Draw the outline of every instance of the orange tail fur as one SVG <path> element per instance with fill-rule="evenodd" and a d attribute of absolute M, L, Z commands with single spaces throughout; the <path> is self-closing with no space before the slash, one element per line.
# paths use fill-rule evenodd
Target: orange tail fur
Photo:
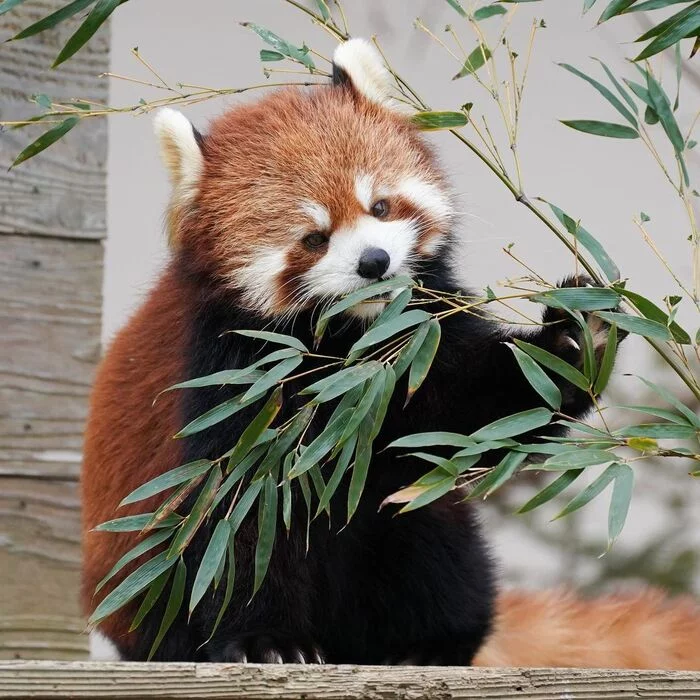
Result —
<path fill-rule="evenodd" d="M 571 667 L 700 670 L 700 604 L 688 597 L 670 599 L 658 590 L 647 590 L 636 594 L 608 596 L 587 600 L 563 590 L 537 592 L 510 591 L 502 593 L 497 604 L 497 620 L 495 630 L 475 659 L 475 665 L 497 667 Z"/>

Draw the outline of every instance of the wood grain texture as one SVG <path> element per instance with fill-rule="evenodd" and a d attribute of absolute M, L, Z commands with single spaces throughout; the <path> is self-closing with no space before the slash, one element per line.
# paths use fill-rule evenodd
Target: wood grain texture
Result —
<path fill-rule="evenodd" d="M 46 130 L 47 126 L 31 126 L 21 129 L 4 131 L 0 136 L 0 232 L 64 236 L 74 238 L 102 239 L 106 234 L 105 190 L 106 184 L 104 175 L 107 152 L 107 124 L 102 118 L 83 121 L 68 135 L 37 158 L 28 161 L 9 172 L 7 168 L 21 150 Z M 69 22 L 53 30 L 21 41 L 0 44 L 0 121 L 14 121 L 28 118 L 43 111 L 28 100 L 29 95 L 41 93 L 62 101 L 78 97 L 105 104 L 108 99 L 107 79 L 98 76 L 108 70 L 108 29 L 103 29 L 74 57 L 55 71 L 48 70 L 59 51 L 76 27 L 76 22 Z M 23 28 L 65 4 L 55 0 L 29 0 L 1 17 L 0 41 L 6 40 Z"/>
<path fill-rule="evenodd" d="M 520 698 L 530 700 L 588 700 L 646 698 L 700 699 L 700 673 L 558 669 L 482 669 L 447 667 L 403 667 L 187 664 L 0 662 L 0 698 L 98 698 L 116 700 L 131 698 L 158 698 L 162 700 L 185 698 L 248 700 L 279 698 L 285 700 L 407 700 L 430 697 L 444 699 Z"/>
<path fill-rule="evenodd" d="M 7 169 L 18 152 L 47 128 L 40 126 L 0 132 L 0 352 L 0 658 L 85 658 L 87 643 L 78 603 L 80 555 L 80 508 L 78 488 L 83 428 L 91 383 L 100 348 L 103 239 L 106 233 L 106 178 L 107 126 L 104 120 L 92 119 L 79 125 L 62 141 L 8 173 Z M 27 98 L 31 93 L 43 93 L 58 101 L 79 97 L 107 102 L 107 79 L 101 76 L 109 64 L 109 30 L 102 30 L 86 48 L 55 72 L 48 69 L 60 48 L 76 28 L 76 21 L 27 40 L 0 45 L 0 120 L 20 120 L 40 112 Z M 65 4 L 62 0 L 28 0 L 1 17 L 0 42 Z"/>

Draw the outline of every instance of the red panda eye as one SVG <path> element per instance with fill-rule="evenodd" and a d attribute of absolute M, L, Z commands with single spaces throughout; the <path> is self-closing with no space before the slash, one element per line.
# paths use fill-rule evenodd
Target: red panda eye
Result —
<path fill-rule="evenodd" d="M 303 242 L 306 247 L 310 249 L 317 249 L 327 244 L 328 240 L 327 236 L 323 234 L 318 232 L 314 232 L 304 237 Z"/>
<path fill-rule="evenodd" d="M 371 207 L 371 213 L 373 217 L 380 218 L 384 218 L 388 215 L 389 211 L 389 203 L 385 200 L 379 200 Z"/>

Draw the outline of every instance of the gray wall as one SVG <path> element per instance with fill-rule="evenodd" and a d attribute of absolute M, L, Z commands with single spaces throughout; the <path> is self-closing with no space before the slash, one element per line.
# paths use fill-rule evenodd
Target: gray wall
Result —
<path fill-rule="evenodd" d="M 652 217 L 650 228 L 675 271 L 688 283 L 692 272 L 682 205 L 639 142 L 604 140 L 574 132 L 557 123 L 560 118 L 594 118 L 618 121 L 617 115 L 591 88 L 555 65 L 567 61 L 589 72 L 597 71 L 589 56 L 600 57 L 616 71 L 634 77 L 634 68 L 625 68 L 623 40 L 629 40 L 644 28 L 639 17 L 623 18 L 594 29 L 595 15 L 581 19 L 581 0 L 550 0 L 520 8 L 512 30 L 514 48 L 524 55 L 532 15 L 541 13 L 549 28 L 538 33 L 522 119 L 520 151 L 528 196 L 544 196 L 577 217 L 585 216 L 584 225 L 600 239 L 633 285 L 656 299 L 675 292 L 674 283 L 643 242 L 631 219 L 642 210 Z M 263 45 L 258 37 L 237 23 L 246 20 L 257 22 L 300 44 L 302 40 L 330 55 L 333 45 L 325 34 L 280 0 L 210 0 L 196 5 L 186 0 L 154 0 L 129 3 L 117 11 L 112 27 L 112 71 L 148 81 L 153 77 L 128 53 L 133 46 L 170 81 L 220 87 L 265 82 L 256 56 Z M 162 232 L 162 213 L 167 195 L 165 174 L 159 163 L 149 117 L 117 116 L 110 120 L 109 210 L 104 302 L 104 338 L 111 337 L 150 286 L 166 254 Z M 528 212 L 516 204 L 496 178 L 447 134 L 430 136 L 451 174 L 461 198 L 463 247 L 458 262 L 463 278 L 477 288 L 521 273 L 500 249 L 514 241 L 516 252 L 551 280 L 572 272 L 573 262 L 560 244 Z M 378 34 L 398 71 L 405 72 L 434 108 L 450 109 L 468 101 L 486 105 L 485 95 L 471 79 L 451 82 L 458 65 L 422 33 L 412 28 L 412 20 L 418 15 L 441 36 L 446 21 L 460 27 L 460 18 L 441 0 L 358 0 L 346 3 L 354 35 Z M 562 547 L 552 547 L 524 532 L 519 520 L 491 519 L 509 578 L 540 584 L 575 575 L 571 560 L 562 559 Z M 698 485 L 666 480 L 662 483 L 641 482 L 629 525 L 616 552 L 634 551 L 678 516 L 654 506 L 669 488 L 673 494 Z M 620 374 L 651 367 L 653 357 L 642 342 L 627 341 L 618 367 Z M 156 97 L 159 91 L 112 79 L 111 103 L 118 105 Z M 602 502 L 575 528 L 603 548 L 606 501 Z M 199 127 L 206 128 L 207 117 L 244 98 L 222 98 L 183 110 Z M 687 124 L 700 103 L 697 74 L 682 100 L 678 119 Z M 584 580 L 601 567 L 585 560 L 576 572 Z M 614 391 L 623 395 L 635 390 L 628 378 L 616 380 Z M 559 523 L 547 530 L 561 539 L 574 535 Z M 688 164 L 698 180 L 698 153 L 693 153 Z M 689 307 L 679 317 L 697 326 Z M 461 33 L 473 44 L 466 27 Z M 492 33 L 499 23 L 486 25 Z"/>

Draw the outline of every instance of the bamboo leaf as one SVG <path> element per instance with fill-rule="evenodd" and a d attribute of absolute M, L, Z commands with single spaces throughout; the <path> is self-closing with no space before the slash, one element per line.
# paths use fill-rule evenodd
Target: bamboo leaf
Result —
<path fill-rule="evenodd" d="M 263 331 L 237 330 L 236 333 L 243 336 L 249 337 L 287 346 L 299 350 L 300 352 L 307 353 L 309 352 L 308 348 L 299 340 L 292 336 L 273 332 Z"/>
<path fill-rule="evenodd" d="M 203 645 L 208 643 L 212 639 L 218 628 L 229 605 L 232 598 L 235 580 L 235 561 L 234 538 L 233 532 L 231 532 L 227 545 L 227 582 L 223 601 L 209 637 Z"/>
<path fill-rule="evenodd" d="M 151 660 L 179 613 L 183 603 L 185 587 L 186 583 L 187 571 L 184 561 L 180 558 L 177 563 L 170 593 L 167 604 L 161 623 L 160 627 L 151 647 L 147 660 Z"/>
<path fill-rule="evenodd" d="M 599 395 L 606 387 L 610 378 L 616 357 L 618 336 L 617 329 L 617 325 L 613 323 L 608 332 L 608 336 L 605 348 L 594 387 L 594 394 Z"/>
<path fill-rule="evenodd" d="M 646 71 L 648 93 L 653 105 L 655 111 L 658 116 L 664 130 L 672 144 L 677 155 L 681 154 L 686 146 L 677 122 L 673 113 L 670 102 L 665 92 L 660 84 L 653 76 L 650 71 Z"/>
<path fill-rule="evenodd" d="M 613 84 L 621 96 L 629 106 L 632 111 L 635 115 L 638 114 L 638 108 L 636 104 L 622 84 L 617 79 L 605 63 L 601 60 L 596 58 L 595 60 L 600 64 L 609 79 Z"/>
<path fill-rule="evenodd" d="M 396 318 L 364 334 L 351 348 L 349 354 L 351 356 L 367 348 L 382 342 L 399 333 L 430 319 L 431 315 L 427 312 L 422 310 L 412 310 L 402 314 Z"/>
<path fill-rule="evenodd" d="M 646 437 L 658 439 L 690 439 L 697 438 L 700 431 L 700 427 L 696 427 L 674 423 L 652 423 L 650 424 L 640 424 L 633 426 L 629 426 L 619 430 L 614 434 L 624 437 Z"/>
<path fill-rule="evenodd" d="M 270 62 L 281 61 L 285 59 L 285 56 L 281 53 L 275 51 L 263 49 L 261 50 L 259 55 L 262 62 Z"/>
<path fill-rule="evenodd" d="M 319 504 L 315 516 L 316 517 L 329 506 L 331 500 L 342 480 L 349 466 L 357 444 L 358 436 L 354 433 L 344 444 L 342 450 L 329 480 L 319 499 Z"/>
<path fill-rule="evenodd" d="M 596 314 L 610 323 L 614 323 L 620 328 L 631 333 L 646 337 L 653 338 L 665 341 L 671 341 L 673 337 L 669 329 L 664 325 L 656 321 L 615 312 L 606 312 L 600 311 Z"/>
<path fill-rule="evenodd" d="M 638 38 L 637 41 L 643 41 L 655 36 L 657 37 L 633 60 L 638 61 L 646 59 L 681 41 L 683 38 L 695 36 L 700 28 L 700 2 L 697 2 L 672 16 Z"/>
<path fill-rule="evenodd" d="M 548 502 L 564 491 L 570 485 L 583 473 L 584 469 L 572 469 L 566 471 L 558 477 L 524 504 L 517 512 L 519 514 L 524 514 Z"/>
<path fill-rule="evenodd" d="M 227 520 L 220 520 L 217 524 L 202 558 L 192 587 L 189 605 L 189 612 L 190 616 L 206 592 L 225 558 L 226 551 L 231 534 L 230 525 Z"/>
<path fill-rule="evenodd" d="M 578 370 L 571 365 L 555 355 L 539 347 L 518 339 L 513 340 L 517 346 L 542 365 L 563 377 L 583 391 L 588 391 L 588 382 L 585 376 Z"/>
<path fill-rule="evenodd" d="M 597 478 L 582 491 L 573 498 L 555 518 L 555 520 L 565 516 L 579 509 L 587 504 L 600 494 L 616 477 L 621 468 L 628 466 L 617 463 L 612 463 Z"/>
<path fill-rule="evenodd" d="M 422 131 L 433 131 L 460 128 L 468 123 L 468 117 L 463 112 L 445 111 L 426 111 L 416 113 L 409 118 L 411 122 Z"/>
<path fill-rule="evenodd" d="M 375 361 L 369 362 L 346 368 L 307 387 L 300 392 L 301 395 L 317 393 L 314 403 L 321 403 L 334 399 L 371 378 L 382 369 L 382 363 Z"/>
<path fill-rule="evenodd" d="M 473 74 L 478 70 L 485 65 L 486 61 L 491 58 L 491 53 L 488 47 L 483 44 L 479 44 L 468 56 L 459 72 L 451 79 L 454 80 Z M 465 124 L 467 120 L 466 115 L 462 114 Z"/>
<path fill-rule="evenodd" d="M 494 16 L 506 14 L 507 10 L 499 5 L 490 5 L 477 9 L 474 13 L 473 18 L 477 21 L 481 21 L 489 18 Z"/>
<path fill-rule="evenodd" d="M 242 384 L 251 384 L 263 375 L 263 371 L 248 368 L 235 370 L 225 370 L 201 377 L 196 378 L 176 384 L 164 390 L 162 393 L 178 389 L 197 388 L 213 386 L 235 385 Z"/>
<path fill-rule="evenodd" d="M 270 474 L 265 480 L 264 494 L 259 504 L 260 514 L 260 524 L 255 556 L 255 568 L 253 596 L 258 592 L 267 572 L 275 539 L 277 518 L 278 494 L 274 478 Z"/>
<path fill-rule="evenodd" d="M 498 440 L 515 436 L 534 430 L 548 424 L 552 417 L 552 412 L 544 408 L 536 408 L 508 416 L 497 420 L 485 426 L 470 435 L 476 441 L 481 442 L 489 440 Z"/>
<path fill-rule="evenodd" d="M 559 63 L 558 65 L 568 71 L 587 82 L 597 90 L 620 114 L 636 128 L 637 126 L 637 121 L 634 115 L 609 89 L 598 81 L 579 70 L 573 66 L 565 63 Z"/>
<path fill-rule="evenodd" d="M 131 632 L 138 628 L 159 598 L 172 573 L 173 568 L 171 567 L 160 575 L 151 583 L 131 624 L 129 630 Z"/>
<path fill-rule="evenodd" d="M 27 27 L 14 36 L 11 40 L 20 40 L 34 35 L 51 28 L 71 17 L 82 10 L 96 2 L 96 0 L 73 0 L 73 1 Z M 0 6 L 0 13 L 2 15 L 4 4 Z"/>
<path fill-rule="evenodd" d="M 624 409 L 658 417 L 682 425 L 689 425 L 687 418 L 672 411 L 652 406 L 636 405 L 621 405 L 617 407 Z"/>
<path fill-rule="evenodd" d="M 95 625 L 113 613 L 120 609 L 146 589 L 153 581 L 173 566 L 176 562 L 166 559 L 166 552 L 162 552 L 146 562 L 128 576 L 112 591 L 108 594 L 91 615 L 89 621 L 89 625 Z"/>
<path fill-rule="evenodd" d="M 252 30 L 274 49 L 282 54 L 303 64 L 311 70 L 316 67 L 307 49 L 297 47 L 283 39 L 269 30 L 256 24 L 248 22 L 242 22 L 241 25 Z"/>
<path fill-rule="evenodd" d="M 35 156 L 53 144 L 64 136 L 79 123 L 80 118 L 76 116 L 71 116 L 47 131 L 24 149 L 20 153 L 15 159 L 10 167 L 10 169 Z"/>
<path fill-rule="evenodd" d="M 574 469 L 612 462 L 616 459 L 615 455 L 609 451 L 596 449 L 584 449 L 574 448 L 558 454 L 554 455 L 546 460 L 540 467 L 545 470 L 551 470 Z"/>
<path fill-rule="evenodd" d="M 146 499 L 189 480 L 206 473 L 212 465 L 211 460 L 197 460 L 171 470 L 147 482 L 133 491 L 120 502 L 119 507 Z"/>
<path fill-rule="evenodd" d="M 230 523 L 232 535 L 235 534 L 250 510 L 250 509 L 263 488 L 264 484 L 264 479 L 260 479 L 252 481 L 237 503 L 228 519 Z"/>
<path fill-rule="evenodd" d="M 303 357 L 299 355 L 284 360 L 269 370 L 249 388 L 242 398 L 242 402 L 252 401 L 260 397 L 287 376 L 303 362 Z M 280 392 L 280 406 L 281 404 L 281 386 L 279 386 L 275 393 Z"/>
<path fill-rule="evenodd" d="M 127 0 L 99 0 L 93 8 L 85 20 L 65 44 L 51 67 L 55 68 L 74 55 L 79 49 L 83 47 L 109 17 L 117 7 Z"/>
<path fill-rule="evenodd" d="M 403 348 L 400 352 L 397 359 L 394 364 L 394 370 L 397 378 L 400 378 L 410 366 L 413 360 L 420 349 L 428 332 L 430 321 L 425 321 L 418 326 L 410 340 Z"/>
<path fill-rule="evenodd" d="M 473 446 L 476 442 L 471 438 L 457 433 L 445 432 L 425 432 L 410 435 L 397 439 L 388 445 L 388 448 L 408 448 L 412 449 L 422 447 L 437 445 L 445 446 L 466 447 Z"/>
<path fill-rule="evenodd" d="M 238 395 L 221 403 L 193 420 L 180 430 L 174 437 L 179 438 L 188 437 L 211 427 L 223 421 L 254 402 L 255 398 L 249 401 L 243 401 L 244 394 L 238 394 Z"/>
<path fill-rule="evenodd" d="M 449 5 L 463 17 L 468 17 L 465 11 L 458 0 L 445 0 Z"/>
<path fill-rule="evenodd" d="M 598 21 L 599 24 L 617 15 L 621 14 L 637 0 L 612 0 L 601 15 Z"/>
<path fill-rule="evenodd" d="M 408 500 L 407 504 L 400 509 L 399 513 L 407 513 L 425 506 L 435 501 L 456 488 L 455 478 L 448 476 L 437 483 L 429 487 L 423 487 L 422 492 L 413 497 Z M 398 500 L 391 501 L 392 498 L 401 498 L 400 493 L 405 498 L 408 490 L 413 487 L 409 487 L 392 495 L 383 501 L 382 506 L 386 503 L 393 502 L 402 502 Z"/>
<path fill-rule="evenodd" d="M 26 0 L 3 0 L 0 4 L 0 15 L 4 14 L 25 1 Z"/>
<path fill-rule="evenodd" d="M 123 517 L 111 520 L 94 527 L 94 531 L 109 532 L 139 532 L 143 530 L 152 518 L 153 513 L 147 513 L 136 515 Z M 179 523 L 181 520 L 180 516 L 173 515 L 157 525 L 157 529 L 166 528 L 171 528 Z"/>
<path fill-rule="evenodd" d="M 609 549 L 621 533 L 625 523 L 628 514 L 632 496 L 634 483 L 634 472 L 627 464 L 618 464 L 615 476 L 609 509 L 608 518 L 608 547 Z"/>
<path fill-rule="evenodd" d="M 560 390 L 535 361 L 527 354 L 514 345 L 507 343 L 507 344 L 514 354 L 520 368 L 526 378 L 535 391 L 543 398 L 552 409 L 557 410 L 561 407 L 562 398 Z"/>
<path fill-rule="evenodd" d="M 637 130 L 631 127 L 625 125 L 609 122 L 593 120 L 561 120 L 561 123 L 575 130 L 594 135 L 612 138 L 623 139 L 635 139 L 639 138 L 639 134 Z"/>
<path fill-rule="evenodd" d="M 189 544 L 207 515 L 222 479 L 221 469 L 217 465 L 211 471 L 207 480 L 204 484 L 189 514 L 180 527 L 167 553 L 168 560 L 181 555 Z"/>
<path fill-rule="evenodd" d="M 412 298 L 413 289 L 409 288 L 400 291 L 398 295 L 391 301 L 374 321 L 367 330 L 371 330 L 376 327 L 399 316 L 404 310 Z"/>
<path fill-rule="evenodd" d="M 668 328 L 676 342 L 683 344 L 691 344 L 691 339 L 688 333 L 674 321 L 672 321 L 666 313 L 647 298 L 623 288 L 615 287 L 616 291 L 623 296 L 631 301 L 638 310 L 647 318 L 662 324 Z"/>
<path fill-rule="evenodd" d="M 509 452 L 501 461 L 469 494 L 469 498 L 476 498 L 482 496 L 485 498 L 491 495 L 511 478 L 512 478 L 527 456 L 525 453 Z"/>
<path fill-rule="evenodd" d="M 95 593 L 99 592 L 110 579 L 111 579 L 128 564 L 147 552 L 151 550 L 171 537 L 173 533 L 172 530 L 163 530 L 143 540 L 121 557 L 102 580 L 98 584 L 95 589 Z"/>
<path fill-rule="evenodd" d="M 673 406 L 688 419 L 691 424 L 700 427 L 700 417 L 693 411 L 684 404 L 680 400 L 664 387 L 654 383 L 640 376 L 638 378 L 664 400 L 669 404 Z"/>
<path fill-rule="evenodd" d="M 595 310 L 616 308 L 620 301 L 620 296 L 614 289 L 595 287 L 562 287 L 531 296 L 531 301 L 540 303 L 558 308 L 565 308 L 582 311 L 595 311 Z"/>
<path fill-rule="evenodd" d="M 438 349 L 441 337 L 441 328 L 438 319 L 432 319 L 428 321 L 428 330 L 425 338 L 414 358 L 411 364 L 410 369 L 406 401 L 404 405 L 408 403 L 427 377 Z"/>

